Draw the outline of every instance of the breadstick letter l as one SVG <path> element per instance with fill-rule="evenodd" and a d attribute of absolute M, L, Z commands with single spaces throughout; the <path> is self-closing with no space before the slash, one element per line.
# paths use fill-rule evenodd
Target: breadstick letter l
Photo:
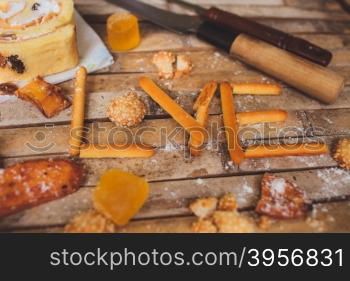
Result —
<path fill-rule="evenodd" d="M 83 133 L 84 120 L 85 116 L 85 110 L 86 88 L 86 81 L 87 71 L 85 67 L 80 67 L 76 73 L 75 90 L 73 101 L 72 118 L 71 124 L 70 139 L 70 156 L 78 156 L 80 152 L 81 141 Z"/>
<path fill-rule="evenodd" d="M 191 137 L 200 143 L 204 143 L 204 127 L 201 125 L 189 114 L 162 90 L 150 79 L 146 77 L 142 77 L 139 81 L 140 87 L 156 102 L 178 122 L 186 131 L 190 133 Z"/>
<path fill-rule="evenodd" d="M 224 123 L 226 132 L 227 143 L 229 152 L 232 160 L 238 165 L 244 160 L 244 154 L 239 142 L 238 129 L 237 119 L 235 109 L 234 98 L 232 94 L 232 89 L 229 83 L 222 83 L 220 86 L 222 107 Z"/>

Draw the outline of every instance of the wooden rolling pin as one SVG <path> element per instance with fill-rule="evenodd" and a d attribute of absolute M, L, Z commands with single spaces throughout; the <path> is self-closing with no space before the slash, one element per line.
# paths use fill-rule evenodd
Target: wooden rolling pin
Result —
<path fill-rule="evenodd" d="M 202 39 L 218 47 L 223 49 L 244 62 L 268 74 L 285 82 L 291 86 L 326 104 L 334 103 L 343 89 L 345 81 L 344 77 L 331 70 L 321 66 L 274 46 L 245 34 L 236 34 L 230 31 L 226 31 L 213 25 L 208 23 L 203 23 L 197 31 L 197 36 Z"/>

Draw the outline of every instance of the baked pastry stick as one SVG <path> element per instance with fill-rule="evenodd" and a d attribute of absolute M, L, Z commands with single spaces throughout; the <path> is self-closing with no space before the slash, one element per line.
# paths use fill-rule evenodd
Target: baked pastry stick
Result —
<path fill-rule="evenodd" d="M 274 96 L 281 95 L 282 91 L 282 87 L 281 86 L 276 84 L 258 83 L 230 83 L 233 88 L 233 93 L 239 95 L 269 95 Z"/>
<path fill-rule="evenodd" d="M 232 161 L 238 165 L 244 160 L 244 154 L 239 142 L 238 129 L 237 118 L 235 110 L 234 98 L 232 94 L 232 89 L 229 83 L 223 83 L 220 85 L 221 99 L 223 116 L 229 153 Z"/>
<path fill-rule="evenodd" d="M 195 103 L 193 107 L 194 111 L 196 111 L 196 119 L 198 123 L 204 127 L 206 127 L 207 121 L 208 121 L 209 111 L 209 107 L 217 89 L 217 83 L 215 82 L 210 82 L 205 85 Z M 189 144 L 190 152 L 192 156 L 199 156 L 201 152 L 201 147 L 204 143 L 199 143 L 195 140 L 191 138 L 190 139 Z"/>
<path fill-rule="evenodd" d="M 300 144 L 288 145 L 284 144 L 270 145 L 264 145 L 252 146 L 246 149 L 244 154 L 246 158 L 264 158 L 275 157 L 298 156 L 307 156 L 320 155 L 329 153 L 329 149 L 326 144 L 318 143 L 309 143 L 307 144 Z"/>
<path fill-rule="evenodd" d="M 285 122 L 288 117 L 288 113 L 286 111 L 278 110 L 273 110 L 269 111 L 251 112 L 247 112 L 237 113 L 237 120 L 239 124 L 240 125 L 244 125 L 262 123 Z"/>
<path fill-rule="evenodd" d="M 190 134 L 191 138 L 195 139 L 199 143 L 204 143 L 205 137 L 204 131 L 204 127 L 201 125 L 189 114 L 162 90 L 150 79 L 146 77 L 141 77 L 139 81 L 140 87 L 156 102 L 167 112 Z"/>
<path fill-rule="evenodd" d="M 85 116 L 85 110 L 86 88 L 86 83 L 87 71 L 85 67 L 80 67 L 76 73 L 75 90 L 73 101 L 72 119 L 71 123 L 70 140 L 69 142 L 70 146 L 70 156 L 78 156 L 80 152 L 81 141 L 83 133 L 84 120 Z"/>
<path fill-rule="evenodd" d="M 154 156 L 155 152 L 154 148 L 150 146 L 138 144 L 126 144 L 120 145 L 116 144 L 102 145 L 91 144 L 89 145 L 85 145 L 81 146 L 80 154 L 80 158 L 149 158 Z"/>
<path fill-rule="evenodd" d="M 83 177 L 83 169 L 74 162 L 66 160 L 34 160 L 13 165 L 6 168 L 0 175 L 0 217 L 7 216 L 26 209 L 37 206 L 41 204 L 61 198 L 77 191 L 82 183 Z"/>

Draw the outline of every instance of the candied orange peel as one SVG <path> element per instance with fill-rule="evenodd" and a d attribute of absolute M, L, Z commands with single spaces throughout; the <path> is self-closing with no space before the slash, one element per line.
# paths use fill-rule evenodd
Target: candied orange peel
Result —
<path fill-rule="evenodd" d="M 62 94 L 62 90 L 60 87 L 50 84 L 45 81 L 40 77 L 38 77 L 25 86 L 16 91 L 15 94 L 17 97 L 23 100 L 28 101 L 35 105 L 48 119 L 53 117 L 65 109 L 71 106 L 71 102 Z"/>

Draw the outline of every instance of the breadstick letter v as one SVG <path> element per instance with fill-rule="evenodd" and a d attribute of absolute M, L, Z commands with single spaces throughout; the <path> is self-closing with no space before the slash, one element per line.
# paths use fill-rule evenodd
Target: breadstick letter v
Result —
<path fill-rule="evenodd" d="M 162 90 L 150 79 L 146 77 L 141 77 L 139 83 L 141 88 L 156 102 L 178 122 L 186 131 L 190 133 L 192 139 L 196 139 L 197 142 L 203 144 L 205 138 L 204 131 L 204 127 L 198 123 L 195 119 L 182 108 Z"/>

